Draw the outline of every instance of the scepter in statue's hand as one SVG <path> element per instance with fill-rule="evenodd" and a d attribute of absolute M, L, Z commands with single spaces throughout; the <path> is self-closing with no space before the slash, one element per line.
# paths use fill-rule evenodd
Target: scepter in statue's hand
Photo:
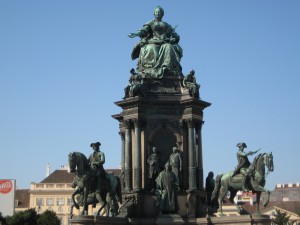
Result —
<path fill-rule="evenodd" d="M 251 155 L 255 154 L 262 149 L 260 147 L 259 149 L 253 152 L 252 153 Z"/>

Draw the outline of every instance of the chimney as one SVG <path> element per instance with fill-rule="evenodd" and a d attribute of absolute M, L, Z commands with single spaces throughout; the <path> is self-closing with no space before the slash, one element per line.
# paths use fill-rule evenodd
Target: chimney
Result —
<path fill-rule="evenodd" d="M 47 178 L 50 174 L 50 164 L 48 163 L 46 167 L 46 176 Z"/>

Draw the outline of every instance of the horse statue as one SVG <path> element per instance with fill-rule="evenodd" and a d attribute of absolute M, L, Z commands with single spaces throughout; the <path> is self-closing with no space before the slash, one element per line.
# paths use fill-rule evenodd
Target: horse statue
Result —
<path fill-rule="evenodd" d="M 249 168 L 250 175 L 249 190 L 250 190 L 257 195 L 256 206 L 256 213 L 260 215 L 260 210 L 259 208 L 261 193 L 266 191 L 267 195 L 267 198 L 263 205 L 265 207 L 269 204 L 270 191 L 264 188 L 266 180 L 265 179 L 268 173 L 274 171 L 273 161 L 273 157 L 272 153 L 268 154 L 269 153 L 264 153 L 256 156 L 253 162 Z M 243 175 L 239 174 L 233 177 L 233 170 L 224 174 L 218 175 L 216 178 L 216 182 L 214 190 L 212 194 L 212 201 L 218 201 L 219 207 L 219 211 L 223 216 L 222 204 L 225 196 L 228 191 L 230 191 L 230 196 L 229 200 L 233 203 L 237 192 L 242 189 L 242 183 Z M 265 167 L 267 167 L 268 171 L 266 174 Z"/>
<path fill-rule="evenodd" d="M 73 204 L 70 213 L 72 218 L 73 214 L 73 207 L 77 208 L 78 210 L 81 205 L 83 208 L 81 215 L 88 215 L 88 205 L 93 205 L 94 208 L 98 202 L 101 206 L 96 215 L 100 215 L 101 210 L 108 205 L 107 216 L 109 216 L 110 212 L 114 215 L 116 215 L 118 207 L 118 202 L 122 205 L 121 185 L 119 177 L 113 175 L 113 174 L 105 172 L 105 179 L 101 178 L 94 177 L 92 170 L 85 155 L 79 152 L 73 152 L 68 155 L 68 159 L 70 168 L 70 172 L 75 172 L 76 175 L 73 181 L 72 186 L 75 190 L 72 194 L 72 198 Z"/>

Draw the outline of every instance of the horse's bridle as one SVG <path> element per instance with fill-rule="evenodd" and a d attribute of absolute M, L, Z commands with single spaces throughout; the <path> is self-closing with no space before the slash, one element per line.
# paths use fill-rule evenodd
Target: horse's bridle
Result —
<path fill-rule="evenodd" d="M 266 159 L 265 157 L 267 167 L 267 171 L 265 175 L 265 179 L 269 174 L 270 172 L 269 168 L 270 160 L 270 154 L 265 154 Z"/>

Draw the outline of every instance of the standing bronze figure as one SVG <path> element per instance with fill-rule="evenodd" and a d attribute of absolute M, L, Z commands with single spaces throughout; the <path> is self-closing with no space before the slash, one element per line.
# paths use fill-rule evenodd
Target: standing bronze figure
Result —
<path fill-rule="evenodd" d="M 160 171 L 159 164 L 159 155 L 158 155 L 156 147 L 154 147 L 152 148 L 152 152 L 149 156 L 147 160 L 148 166 L 149 164 L 148 175 L 148 181 L 150 191 L 155 189 L 155 180 L 158 175 Z"/>
<path fill-rule="evenodd" d="M 177 197 L 178 181 L 178 180 L 175 175 L 171 170 L 171 167 L 169 163 L 166 163 L 165 168 L 158 176 L 156 179 L 156 187 L 157 201 L 157 205 L 162 213 L 177 213 L 179 209 Z"/>

